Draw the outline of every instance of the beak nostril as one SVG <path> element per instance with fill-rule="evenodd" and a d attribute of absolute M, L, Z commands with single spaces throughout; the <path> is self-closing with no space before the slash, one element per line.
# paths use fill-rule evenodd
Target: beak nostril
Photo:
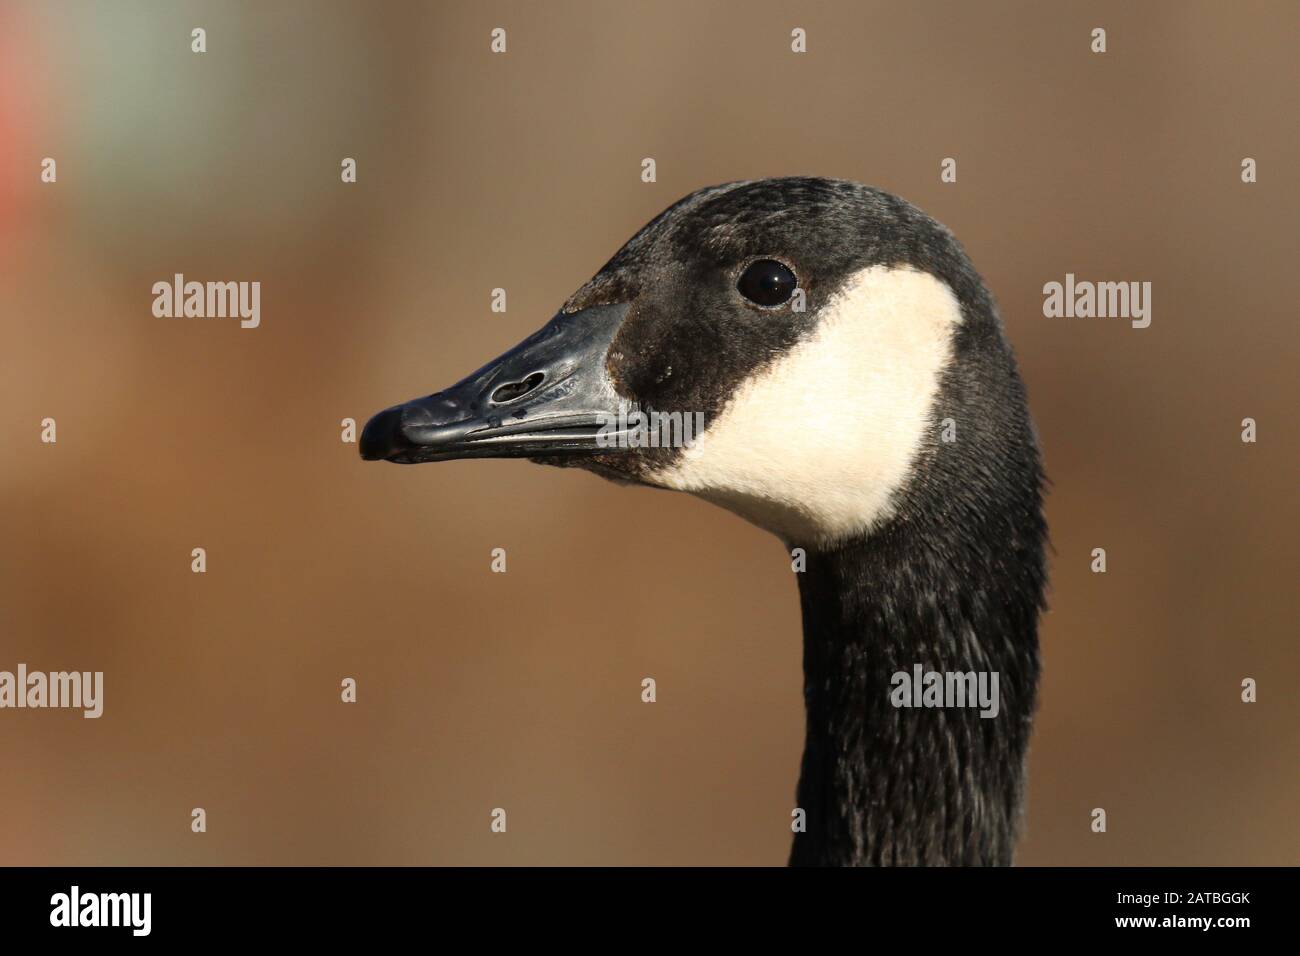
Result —
<path fill-rule="evenodd" d="M 492 404 L 504 404 L 515 400 L 533 391 L 543 383 L 545 376 L 543 372 L 534 372 L 525 377 L 522 381 L 503 384 L 493 391 L 491 399 Z"/>

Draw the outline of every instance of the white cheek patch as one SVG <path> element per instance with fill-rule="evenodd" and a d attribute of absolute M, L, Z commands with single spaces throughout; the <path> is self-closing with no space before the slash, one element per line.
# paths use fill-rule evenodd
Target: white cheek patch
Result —
<path fill-rule="evenodd" d="M 961 321 L 961 309 L 950 288 L 934 276 L 910 269 L 876 266 L 857 272 L 821 311 L 814 333 L 771 365 L 740 385 L 730 402 L 670 467 L 651 476 L 652 483 L 704 497 L 775 533 L 790 543 L 825 543 L 869 530 L 890 514 L 892 496 L 901 488 L 923 444 L 941 375 L 951 356 L 953 331 Z"/>

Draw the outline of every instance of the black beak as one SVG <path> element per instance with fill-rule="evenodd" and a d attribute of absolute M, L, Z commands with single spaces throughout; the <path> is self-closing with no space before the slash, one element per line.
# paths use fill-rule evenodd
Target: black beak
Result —
<path fill-rule="evenodd" d="M 605 453 L 618 449 L 603 443 L 618 433 L 620 400 L 607 376 L 605 359 L 610 345 L 629 308 L 628 303 L 599 306 L 568 314 L 560 313 L 538 332 L 457 384 L 441 392 L 380 411 L 365 425 L 359 445 L 363 459 L 410 463 L 471 458 L 502 458 Z"/>

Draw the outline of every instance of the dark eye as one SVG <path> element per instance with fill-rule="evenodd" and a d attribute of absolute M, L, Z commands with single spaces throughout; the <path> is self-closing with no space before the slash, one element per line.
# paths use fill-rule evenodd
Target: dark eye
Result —
<path fill-rule="evenodd" d="M 778 261 L 763 258 L 752 263 L 747 267 L 737 283 L 737 289 L 746 298 L 760 306 L 771 307 L 778 306 L 788 301 L 793 294 L 798 284 L 797 278 L 790 269 Z"/>

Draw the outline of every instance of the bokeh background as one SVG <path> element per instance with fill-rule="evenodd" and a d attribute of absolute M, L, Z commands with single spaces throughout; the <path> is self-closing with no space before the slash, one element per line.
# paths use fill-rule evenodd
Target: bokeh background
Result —
<path fill-rule="evenodd" d="M 25 864 L 783 864 L 803 730 L 797 586 L 776 540 L 701 501 L 520 462 L 470 462 L 408 468 L 361 462 L 339 423 L 447 385 L 532 331 L 630 235 L 668 203 L 705 184 L 789 173 L 855 178 L 904 195 L 956 231 L 999 301 L 1024 372 L 1053 484 L 1048 507 L 1055 554 L 1021 864 L 1292 864 L 1300 860 L 1296 445 L 1298 19 L 1294 2 L 1008 3 L 17 3 L 6 0 L 0 25 L 0 668 L 104 670 L 106 715 L 95 722 L 70 711 L 0 711 L 0 863 Z M 1043 318 L 1041 286 L 1065 276 L 1153 282 L 1153 324 Z M 173 276 L 262 282 L 262 324 L 153 318 L 151 285 Z M 489 833 L 491 808 L 508 809 L 508 834 Z M 1107 548 L 1109 573 L 1089 573 L 1092 548 Z M 507 28 L 508 53 L 489 53 L 489 31 Z M 341 679 L 358 679 L 358 704 L 339 702 Z M 509 573 L 488 572 L 494 547 L 508 549 Z M 1107 808 L 1110 832 L 1091 833 L 1089 811 Z M 340 183 L 341 158 L 357 158 L 359 182 Z M 208 833 L 190 833 L 190 808 L 207 809 Z M 58 420 L 58 445 L 38 441 L 44 417 Z M 640 703 L 642 677 L 658 679 L 658 703 Z M 808 54 L 790 53 L 791 28 L 807 29 Z M 190 573 L 191 548 L 207 548 L 208 573 Z M 1108 53 L 1089 52 L 1094 26 L 1108 29 Z M 1245 676 L 1259 681 L 1258 704 L 1238 700 Z M 940 183 L 939 162 L 957 158 L 958 183 Z M 1259 421 L 1257 445 L 1238 438 L 1244 416 Z M 508 289 L 508 313 L 489 311 L 492 288 Z M 58 160 L 57 184 L 39 182 L 44 156 Z M 1240 182 L 1245 156 L 1258 160 L 1259 183 Z M 195 26 L 207 29 L 208 53 L 189 51 Z M 658 182 L 639 181 L 645 156 L 658 160 Z"/>

